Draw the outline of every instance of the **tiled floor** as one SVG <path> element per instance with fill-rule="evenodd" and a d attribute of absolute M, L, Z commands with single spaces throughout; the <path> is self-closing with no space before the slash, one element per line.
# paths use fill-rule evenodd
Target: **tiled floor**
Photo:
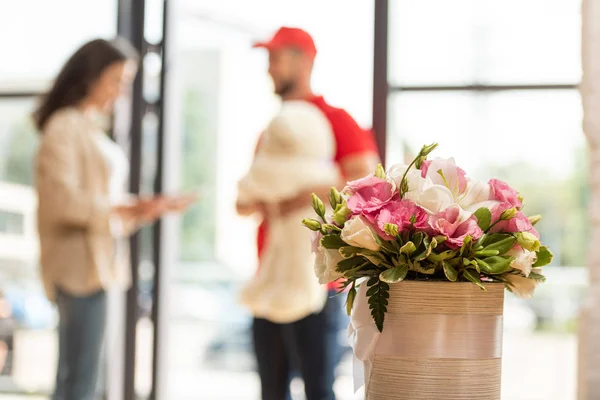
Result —
<path fill-rule="evenodd" d="M 504 339 L 502 400 L 576 400 L 576 340 L 574 336 L 564 335 L 522 334 L 512 334 L 506 333 Z M 259 382 L 255 373 L 227 373 L 197 369 L 174 369 L 169 372 L 170 392 L 176 400 L 195 400 L 200 389 L 205 395 L 207 400 L 258 400 Z M 352 390 L 353 384 L 350 374 L 351 368 L 350 360 L 346 360 L 344 369 L 345 374 L 336 381 L 336 392 L 339 400 L 356 400 L 363 398 L 359 395 L 355 395 Z M 295 400 L 303 400 L 301 384 L 295 386 Z M 184 354 L 173 354 L 172 357 L 183 359 Z"/>
<path fill-rule="evenodd" d="M 564 335 L 531 334 L 506 333 L 504 339 L 503 378 L 502 400 L 576 400 L 576 340 L 574 336 Z M 168 400 L 195 400 L 199 398 L 210 400 L 257 400 L 259 393 L 259 380 L 255 373 L 248 371 L 229 372 L 212 368 L 204 368 L 201 355 L 203 348 L 202 338 L 198 334 L 203 331 L 193 326 L 182 326 L 177 329 L 179 334 L 171 337 L 172 343 L 169 349 L 170 366 L 167 370 Z M 343 366 L 343 373 L 336 383 L 336 392 L 339 400 L 357 400 L 363 397 L 352 392 L 353 383 L 351 376 L 351 360 L 347 359 Z M 0 400 L 48 400 L 44 397 L 8 395 L 0 394 Z M 293 383 L 294 400 L 302 400 L 302 385 L 299 381 Z M 35 368 L 28 371 L 52 375 L 40 366 L 39 371 Z M 44 346 L 32 348 L 34 358 Z M 140 376 L 138 380 L 145 386 L 144 377 Z"/>

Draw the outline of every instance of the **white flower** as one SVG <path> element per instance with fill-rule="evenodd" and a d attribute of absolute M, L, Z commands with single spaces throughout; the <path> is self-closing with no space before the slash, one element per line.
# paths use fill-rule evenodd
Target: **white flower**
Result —
<path fill-rule="evenodd" d="M 448 189 L 439 185 L 434 185 L 421 192 L 408 192 L 405 196 L 405 198 L 411 200 L 424 209 L 430 214 L 434 214 L 443 211 L 453 204 L 455 203 L 452 195 Z"/>
<path fill-rule="evenodd" d="M 535 280 L 531 279 L 518 275 L 510 274 L 504 275 L 504 277 L 508 283 L 513 293 L 518 297 L 524 299 L 528 299 L 532 298 L 534 292 L 539 282 Z"/>
<path fill-rule="evenodd" d="M 454 158 L 443 159 L 441 158 L 437 158 L 432 160 L 427 168 L 426 177 L 431 179 L 434 184 L 447 187 L 454 195 L 458 196 L 463 193 L 467 185 L 467 180 L 464 171 L 456 165 Z"/>
<path fill-rule="evenodd" d="M 317 250 L 314 268 L 320 284 L 327 284 L 343 277 L 343 274 L 338 272 L 336 269 L 338 263 L 344 259 L 341 255 L 338 250 L 328 249 L 321 246 Z"/>
<path fill-rule="evenodd" d="M 536 253 L 519 247 L 515 247 L 506 253 L 507 256 L 515 257 L 515 260 L 511 263 L 511 267 L 515 269 L 520 270 L 527 278 L 530 274 L 537 257 Z"/>
<path fill-rule="evenodd" d="M 369 226 L 367 221 L 362 217 L 354 217 L 347 221 L 341 233 L 341 239 L 345 242 L 352 246 L 363 248 L 375 251 L 377 251 L 381 248 L 375 239 L 374 233 Z"/>
<path fill-rule="evenodd" d="M 444 210 L 454 203 L 454 198 L 449 189 L 444 186 L 435 184 L 433 182 L 430 178 L 422 178 L 420 170 L 411 170 L 407 175 L 409 190 L 405 195 L 404 198 L 412 201 L 426 210 L 429 214 L 435 214 Z"/>
<path fill-rule="evenodd" d="M 466 208 L 466 210 L 473 213 L 479 209 L 480 208 L 486 208 L 490 210 L 490 211 L 494 209 L 497 205 L 502 204 L 498 201 L 492 200 L 486 200 L 488 201 L 484 201 L 476 203 L 475 203 Z M 492 223 L 494 222 L 496 221 L 492 221 Z"/>
<path fill-rule="evenodd" d="M 474 180 L 469 180 L 467 183 L 467 187 L 465 192 L 458 199 L 458 203 L 462 208 L 467 209 L 471 206 L 478 203 L 484 202 L 489 200 L 490 194 L 490 186 L 488 183 Z"/>
<path fill-rule="evenodd" d="M 398 188 L 401 187 L 401 180 L 404 174 L 408 167 L 406 164 L 395 164 L 389 168 L 387 175 L 388 177 L 389 178 L 393 180 Z"/>

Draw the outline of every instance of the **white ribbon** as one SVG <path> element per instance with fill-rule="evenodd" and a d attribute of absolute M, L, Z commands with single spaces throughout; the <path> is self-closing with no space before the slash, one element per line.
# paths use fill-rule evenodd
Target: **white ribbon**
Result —
<path fill-rule="evenodd" d="M 373 360 L 378 339 L 381 334 L 376 327 L 373 321 L 366 298 L 366 284 L 362 284 L 358 289 L 357 295 L 352 310 L 348 331 L 349 341 L 353 349 L 353 372 L 354 386 L 355 394 L 365 384 L 365 393 L 367 393 L 368 383 L 370 379 Z"/>

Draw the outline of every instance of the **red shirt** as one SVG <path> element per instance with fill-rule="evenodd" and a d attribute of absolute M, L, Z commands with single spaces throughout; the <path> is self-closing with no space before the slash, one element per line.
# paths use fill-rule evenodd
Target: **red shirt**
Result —
<path fill-rule="evenodd" d="M 325 102 L 323 96 L 315 96 L 306 100 L 318 107 L 323 113 L 329 121 L 335 138 L 336 152 L 334 157 L 334 161 L 339 164 L 345 157 L 367 154 L 378 154 L 377 147 L 372 132 L 362 129 L 357 123 L 345 110 L 333 107 Z M 257 240 L 257 247 L 259 259 L 260 258 L 265 246 L 267 235 L 267 225 L 265 221 L 258 227 Z M 327 288 L 335 288 L 335 285 L 331 284 Z"/>

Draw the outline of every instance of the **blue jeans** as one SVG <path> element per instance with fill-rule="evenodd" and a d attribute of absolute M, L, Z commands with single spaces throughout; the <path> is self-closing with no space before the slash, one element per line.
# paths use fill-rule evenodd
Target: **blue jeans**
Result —
<path fill-rule="evenodd" d="M 333 386 L 335 379 L 335 369 L 340 357 L 341 349 L 337 340 L 340 327 L 341 297 L 328 298 L 324 311 L 317 314 L 313 314 L 293 323 L 283 324 L 274 323 L 265 319 L 255 318 L 253 325 L 254 346 L 261 383 L 262 400 L 290 400 L 290 382 L 295 368 L 299 371 L 305 386 L 306 400 L 335 400 Z"/>
<path fill-rule="evenodd" d="M 77 297 L 58 291 L 57 302 L 59 314 L 59 357 L 55 390 L 52 400 L 94 400 L 96 396 L 96 386 L 99 368 L 101 351 L 106 321 L 106 295 L 104 291 L 85 297 Z"/>

